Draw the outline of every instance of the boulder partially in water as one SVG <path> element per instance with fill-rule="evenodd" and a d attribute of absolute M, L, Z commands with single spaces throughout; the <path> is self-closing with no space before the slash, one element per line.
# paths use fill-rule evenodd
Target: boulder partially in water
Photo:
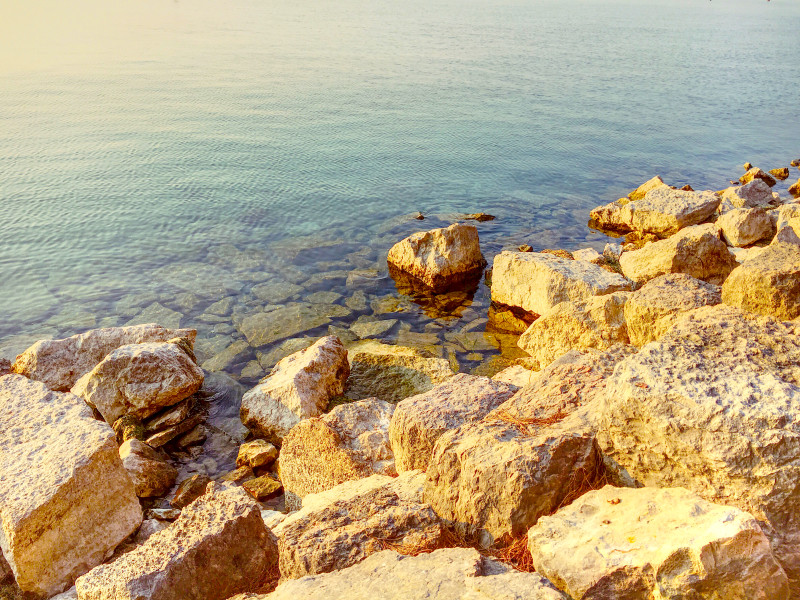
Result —
<path fill-rule="evenodd" d="M 137 439 L 131 439 L 122 444 L 119 451 L 123 464 L 134 485 L 137 497 L 158 497 L 166 494 L 175 482 L 177 475 L 177 470 L 166 462 L 163 457 L 150 447 Z"/>
<path fill-rule="evenodd" d="M 745 184 L 757 179 L 761 180 L 770 187 L 773 187 L 777 182 L 773 176 L 756 167 L 750 169 L 743 175 L 739 179 L 740 183 Z"/>

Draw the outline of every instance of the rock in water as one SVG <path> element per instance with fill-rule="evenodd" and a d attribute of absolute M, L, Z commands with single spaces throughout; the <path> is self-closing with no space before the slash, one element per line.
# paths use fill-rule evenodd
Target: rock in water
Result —
<path fill-rule="evenodd" d="M 44 340 L 37 342 L 17 358 L 13 366 L 13 371 L 31 379 L 43 382 L 48 388 L 59 391 L 69 391 L 78 379 L 92 369 L 112 351 L 122 346 L 150 342 L 166 342 L 174 338 L 184 338 L 193 344 L 196 336 L 196 329 L 168 329 L 155 324 L 146 324 L 127 327 L 117 327 L 91 330 L 82 334 L 59 340 Z"/>
<path fill-rule="evenodd" d="M 781 167 L 783 168 L 770 169 L 769 174 L 775 178 L 782 181 L 789 177 L 789 171 L 788 167 Z"/>
<path fill-rule="evenodd" d="M 99 566 L 77 580 L 76 586 L 80 600 L 225 600 L 234 594 L 253 589 L 261 584 L 268 570 L 276 561 L 275 541 L 263 523 L 258 504 L 241 488 L 232 484 L 210 483 L 208 492 L 183 510 L 179 518 L 169 527 L 150 536 L 145 543 L 109 564 Z"/>
<path fill-rule="evenodd" d="M 281 360 L 267 377 L 242 397 L 241 418 L 243 424 L 258 435 L 266 438 L 279 446 L 291 428 L 303 419 L 320 415 L 326 408 L 330 399 L 343 393 L 350 370 L 345 347 L 336 336 L 326 336 L 311 346 Z"/>
<path fill-rule="evenodd" d="M 635 201 L 643 199 L 649 191 L 659 188 L 663 188 L 672 189 L 663 180 L 659 175 L 654 177 L 638 187 L 630 193 L 627 197 L 630 201 Z"/>
<path fill-rule="evenodd" d="M 444 290 L 466 281 L 478 278 L 486 264 L 480 250 L 478 231 L 475 226 L 457 223 L 449 227 L 416 233 L 396 244 L 389 250 L 388 261 L 393 276 L 397 270 L 420 281 L 426 286 L 435 290 Z"/>
<path fill-rule="evenodd" d="M 397 471 L 426 470 L 435 442 L 445 431 L 457 428 L 463 424 L 478 421 L 509 398 L 517 391 L 517 387 L 487 378 L 465 374 L 458 374 L 427 392 L 407 398 L 399 403 L 392 417 L 389 433 Z"/>
<path fill-rule="evenodd" d="M 800 246 L 790 243 L 780 243 L 768 246 L 754 258 L 746 261 L 732 272 L 722 287 L 722 301 L 726 304 L 739 307 L 752 312 L 773 316 L 779 319 L 790 320 L 800 316 Z"/>
<path fill-rule="evenodd" d="M 165 495 L 175 482 L 178 473 L 176 469 L 170 465 L 153 449 L 137 439 L 131 439 L 123 443 L 119 450 L 123 465 L 133 481 L 137 497 L 157 497 Z"/>
<path fill-rule="evenodd" d="M 730 246 L 742 247 L 750 245 L 762 239 L 769 238 L 774 234 L 775 228 L 767 212 L 762 208 L 741 208 L 728 211 L 719 218 L 716 223 L 721 230 L 723 238 Z"/>
<path fill-rule="evenodd" d="M 166 406 L 174 405 L 198 391 L 202 385 L 204 377 L 203 372 L 180 347 L 171 343 L 144 343 L 123 346 L 112 351 L 90 371 L 84 375 L 76 382 L 71 391 L 100 412 L 104 419 L 111 425 L 124 414 L 143 419 L 155 413 Z"/>
<path fill-rule="evenodd" d="M 762 207 L 766 208 L 775 203 L 775 199 L 770 187 L 765 182 L 760 179 L 755 179 L 744 185 L 735 186 L 728 188 L 722 192 L 722 202 L 729 202 L 734 208 L 751 208 Z"/>
<path fill-rule="evenodd" d="M 743 175 L 739 179 L 740 183 L 746 184 L 756 179 L 762 180 L 765 183 L 770 187 L 773 187 L 778 182 L 769 174 L 756 167 L 750 169 Z"/>
<path fill-rule="evenodd" d="M 360 479 L 375 474 L 396 475 L 394 459 L 389 441 L 389 425 L 395 405 L 373 398 L 337 406 L 327 415 L 302 421 L 291 430 L 283 441 L 280 458 L 280 473 L 287 495 L 287 507 L 294 509 L 299 508 L 298 500 L 308 495 L 330 489 L 346 481 Z"/>
<path fill-rule="evenodd" d="M 741 600 L 785 600 L 789 593 L 787 577 L 772 553 L 769 542 L 753 516 L 735 508 L 710 503 L 682 488 L 659 489 L 653 488 L 630 489 L 607 486 L 600 490 L 589 492 L 551 516 L 542 517 L 528 533 L 529 545 L 535 569 L 572 597 L 579 600 L 597 600 L 613 598 L 681 598 Z"/>
<path fill-rule="evenodd" d="M 492 301 L 505 305 L 520 308 L 535 315 L 542 315 L 557 304 L 567 301 L 578 302 L 587 300 L 590 296 L 607 294 L 631 289 L 631 283 L 621 275 L 609 272 L 591 263 L 560 258 L 549 254 L 512 252 L 505 251 L 495 257 L 494 262 L 491 293 Z"/>
<path fill-rule="evenodd" d="M 91 410 L 76 396 L 48 390 L 43 383 L 35 382 L 18 375 L 0 377 L 0 544 L 21 590 L 48 597 L 71 586 L 75 578 L 105 560 L 121 542 L 137 529 L 142 519 L 142 512 L 132 484 L 120 460 L 114 432 L 108 425 L 93 418 Z"/>

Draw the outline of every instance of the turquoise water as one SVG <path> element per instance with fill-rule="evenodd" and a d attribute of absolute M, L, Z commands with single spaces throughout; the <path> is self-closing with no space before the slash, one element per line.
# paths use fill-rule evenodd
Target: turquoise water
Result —
<path fill-rule="evenodd" d="M 239 327 L 248 315 L 290 302 L 318 303 L 338 333 L 358 319 L 398 319 L 381 339 L 429 344 L 433 336 L 450 345 L 465 371 L 478 367 L 510 341 L 492 338 L 472 349 L 453 339 L 452 334 L 482 331 L 488 299 L 485 287 L 454 310 L 432 313 L 401 297 L 385 274 L 385 254 L 391 244 L 419 228 L 448 225 L 462 213 L 485 211 L 499 218 L 478 225 L 487 259 L 505 246 L 602 247 L 605 237 L 585 227 L 589 208 L 616 198 L 657 173 L 675 185 L 720 189 L 739 174 L 746 159 L 768 170 L 799 158 L 800 4 L 794 0 L 662 0 L 390 1 L 282 2 L 275 0 L 59 2 L 0 2 L 0 356 L 11 357 L 37 338 L 69 335 L 92 327 L 153 320 L 199 328 L 201 357 L 207 359 L 243 337 Z M 222 369 L 245 382 L 258 378 L 274 345 L 237 354 Z M 366 269 L 366 277 L 347 283 L 347 272 Z M 430 216 L 423 223 L 404 217 L 415 210 Z M 337 309 L 360 291 L 354 308 Z M 301 335 L 321 335 L 327 325 Z M 270 289 L 289 289 L 286 298 Z"/>

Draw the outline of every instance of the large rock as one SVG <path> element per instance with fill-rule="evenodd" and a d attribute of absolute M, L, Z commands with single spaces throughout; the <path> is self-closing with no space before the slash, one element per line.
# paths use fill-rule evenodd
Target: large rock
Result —
<path fill-rule="evenodd" d="M 330 399 L 343 393 L 349 373 L 347 351 L 341 341 L 335 336 L 326 336 L 308 348 L 282 359 L 258 385 L 243 395 L 241 406 L 241 419 L 243 424 L 255 433 L 279 445 L 291 428 L 303 419 L 319 415 L 326 409 Z"/>
<path fill-rule="evenodd" d="M 521 573 L 493 560 L 481 556 L 476 550 L 469 548 L 448 548 L 417 556 L 408 556 L 389 550 L 374 554 L 362 562 L 341 571 L 284 582 L 273 593 L 265 595 L 249 594 L 235 597 L 230 600 L 325 600 L 340 599 L 367 600 L 371 599 L 392 600 L 426 599 L 437 600 L 566 600 L 565 596 L 558 591 L 544 578 L 534 573 Z"/>
<path fill-rule="evenodd" d="M 571 597 L 579 600 L 673 598 L 744 600 L 786 600 L 789 591 L 787 577 L 772 553 L 769 542 L 753 516 L 735 508 L 710 503 L 682 488 L 659 489 L 653 488 L 630 489 L 607 486 L 600 490 L 590 492 L 551 516 L 544 517 L 528 532 L 529 546 L 535 569 Z"/>
<path fill-rule="evenodd" d="M 722 301 L 726 304 L 739 307 L 752 312 L 774 316 L 779 319 L 790 320 L 800 316 L 800 246 L 790 243 L 780 243 L 768 246 L 754 258 L 746 261 L 732 272 L 722 287 Z"/>
<path fill-rule="evenodd" d="M 396 403 L 405 398 L 427 391 L 454 375 L 449 362 L 445 359 L 434 358 L 424 351 L 416 348 L 389 345 L 367 339 L 349 348 L 350 376 L 347 385 L 347 396 L 353 399 L 363 399 L 373 397 L 389 402 Z"/>
<path fill-rule="evenodd" d="M 719 304 L 721 300 L 721 287 L 704 282 L 682 273 L 673 273 L 659 276 L 649 281 L 641 288 L 630 295 L 624 309 L 630 343 L 639 347 L 660 337 L 673 325 L 681 314 L 702 306 Z"/>
<path fill-rule="evenodd" d="M 152 448 L 137 439 L 129 439 L 120 446 L 119 452 L 124 466 L 134 484 L 137 497 L 156 497 L 165 495 L 175 482 L 178 474 L 176 469 L 169 464 Z"/>
<path fill-rule="evenodd" d="M 392 417 L 389 433 L 397 471 L 426 470 L 435 442 L 445 431 L 454 429 L 466 423 L 478 421 L 509 398 L 517 391 L 517 387 L 487 378 L 465 374 L 458 374 L 429 391 L 406 399 L 399 403 Z"/>
<path fill-rule="evenodd" d="M 569 260 L 544 253 L 520 252 L 510 252 L 506 251 L 496 256 L 494 262 L 491 293 L 493 302 L 522 309 L 535 315 L 542 315 L 557 304 L 567 301 L 578 302 L 587 300 L 590 296 L 607 294 L 630 289 L 631 283 L 619 274 L 611 273 L 594 264 L 583 261 Z"/>
<path fill-rule="evenodd" d="M 722 192 L 722 203 L 728 203 L 735 208 L 753 208 L 760 207 L 765 208 L 775 203 L 776 201 L 770 186 L 760 179 L 754 179 L 745 185 L 730 187 Z"/>
<path fill-rule="evenodd" d="M 532 357 L 525 363 L 538 370 L 543 368 L 560 356 L 571 350 L 607 349 L 618 343 L 629 343 L 624 313 L 624 309 L 629 293 L 625 292 L 616 292 L 611 294 L 590 297 L 585 303 L 563 302 L 557 305 L 542 315 L 519 337 L 518 346 Z"/>
<path fill-rule="evenodd" d="M 655 176 L 632 191 L 627 197 L 630 201 L 635 201 L 643 199 L 648 192 L 654 189 L 664 187 L 671 189 L 663 180 L 660 176 Z"/>
<path fill-rule="evenodd" d="M 74 395 L 50 391 L 43 383 L 35 382 L 18 375 L 7 375 L 0 380 L 0 545 L 22 591 L 49 596 L 60 592 L 71 586 L 75 578 L 105 560 L 121 542 L 137 529 L 142 519 L 142 512 L 132 484 L 119 456 L 114 432 L 108 425 L 93 418 L 91 410 Z"/>
<path fill-rule="evenodd" d="M 393 275 L 397 270 L 422 282 L 425 286 L 438 290 L 446 289 L 465 281 L 478 278 L 486 263 L 481 253 L 477 228 L 472 225 L 456 223 L 448 227 L 416 233 L 395 244 L 388 253 L 388 262 Z"/>
<path fill-rule="evenodd" d="M 210 483 L 208 492 L 183 510 L 180 516 L 171 526 L 150 536 L 145 543 L 111 563 L 97 567 L 76 581 L 79 600 L 224 600 L 234 594 L 258 588 L 277 559 L 275 541 L 263 523 L 258 504 L 241 488 L 232 484 Z"/>
<path fill-rule="evenodd" d="M 179 403 L 199 390 L 204 380 L 203 372 L 177 344 L 161 342 L 126 345 L 112 351 L 90 371 L 84 375 L 76 382 L 71 391 L 99 411 L 105 420 L 110 424 L 125 415 L 143 419 L 165 407 Z"/>
<path fill-rule="evenodd" d="M 590 213 L 591 225 L 600 229 L 623 232 L 632 231 L 651 233 L 663 238 L 674 234 L 685 227 L 702 223 L 713 215 L 720 203 L 720 198 L 711 191 L 699 192 L 678 190 L 662 185 L 649 190 L 641 199 L 625 202 L 618 201 L 595 209 Z"/>
<path fill-rule="evenodd" d="M 760 240 L 770 237 L 774 234 L 774 227 L 772 221 L 766 211 L 762 208 L 739 208 L 728 211 L 719 218 L 716 223 L 719 228 L 725 241 L 731 246 L 742 247 L 750 245 Z"/>
<path fill-rule="evenodd" d="M 670 238 L 651 243 L 638 250 L 625 252 L 620 257 L 620 265 L 625 276 L 641 284 L 666 273 L 685 273 L 695 278 L 714 283 L 721 283 L 737 265 L 735 258 L 728 250 L 727 245 L 720 239 L 719 228 L 714 224 L 706 224 L 686 228 Z"/>
<path fill-rule="evenodd" d="M 795 219 L 800 217 L 800 203 L 789 203 L 778 208 L 777 211 L 772 211 L 772 215 L 777 213 L 775 220 L 775 226 L 778 231 Z"/>
<path fill-rule="evenodd" d="M 304 576 L 340 570 L 359 562 L 370 555 L 390 547 L 400 550 L 434 548 L 442 544 L 444 531 L 440 518 L 421 499 L 425 476 L 419 472 L 411 472 L 362 494 L 351 482 L 342 483 L 338 490 L 340 499 L 330 504 L 314 508 L 304 508 L 290 520 L 284 520 L 277 529 L 281 574 L 283 579 L 296 579 Z"/>
<path fill-rule="evenodd" d="M 762 180 L 768 187 L 773 187 L 778 182 L 769 174 L 756 167 L 750 169 L 743 175 L 739 179 L 740 183 L 746 184 L 756 179 Z"/>
<path fill-rule="evenodd" d="M 389 426 L 395 405 L 373 398 L 337 406 L 327 415 L 302 421 L 291 430 L 284 439 L 280 455 L 280 476 L 287 494 L 287 505 L 296 509 L 296 499 L 333 488 L 343 482 L 367 477 L 374 474 L 396 475 L 395 464 L 389 440 Z"/>
<path fill-rule="evenodd" d="M 196 335 L 196 329 L 168 329 L 155 324 L 146 324 L 127 327 L 117 327 L 91 330 L 82 334 L 59 340 L 43 340 L 37 342 L 16 358 L 12 371 L 34 380 L 41 381 L 51 389 L 59 391 L 69 391 L 78 379 L 92 369 L 112 351 L 122 346 L 150 342 L 165 342 L 175 338 L 183 338 L 193 345 Z"/>

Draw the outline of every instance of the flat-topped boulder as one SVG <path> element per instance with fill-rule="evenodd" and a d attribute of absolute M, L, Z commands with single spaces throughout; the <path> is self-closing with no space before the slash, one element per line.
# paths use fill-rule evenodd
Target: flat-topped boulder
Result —
<path fill-rule="evenodd" d="M 201 600 L 224 600 L 235 594 L 255 589 L 262 584 L 269 569 L 274 566 L 277 558 L 275 541 L 262 520 L 259 505 L 241 488 L 232 484 L 211 483 L 206 494 L 182 510 L 180 517 L 169 527 L 150 536 L 144 543 L 111 563 L 99 566 L 77 580 L 76 587 L 79 600 Z"/>
<path fill-rule="evenodd" d="M 43 383 L 32 381 L 20 375 L 0 376 L 0 545 L 21 590 L 37 595 L 50 596 L 69 588 L 76 578 L 108 558 L 117 546 L 137 529 L 142 519 L 142 512 L 131 481 L 120 458 L 114 432 L 108 425 L 93 418 L 91 409 L 72 394 L 50 391 Z"/>
<path fill-rule="evenodd" d="M 630 292 L 616 292 L 611 294 L 590 297 L 585 303 L 564 302 L 557 305 L 542 315 L 519 337 L 518 346 L 532 357 L 526 363 L 538 370 L 543 368 L 570 350 L 605 350 L 618 343 L 629 343 L 624 313 L 624 307 Z"/>
<path fill-rule="evenodd" d="M 177 470 L 168 463 L 154 449 L 137 439 L 129 439 L 120 446 L 119 452 L 124 466 L 134 485 L 137 497 L 157 497 L 165 495 L 175 482 L 178 474 Z"/>
<path fill-rule="evenodd" d="M 774 316 L 779 319 L 790 320 L 800 316 L 800 245 L 792 243 L 780 243 L 770 245 L 753 258 L 744 262 L 732 272 L 722 287 L 722 301 L 726 304 L 761 314 Z"/>
<path fill-rule="evenodd" d="M 578 302 L 587 300 L 591 296 L 609 294 L 613 292 L 631 290 L 631 283 L 625 277 L 605 270 L 589 262 L 570 260 L 543 253 L 505 251 L 495 257 L 492 278 L 491 296 L 493 302 L 522 309 L 537 316 L 542 315 L 557 304 L 567 301 Z"/>
<path fill-rule="evenodd" d="M 99 412 L 110 425 L 125 415 L 141 419 L 147 418 L 165 407 L 179 403 L 199 390 L 204 380 L 204 373 L 177 344 L 162 342 L 151 342 L 122 346 L 112 351 L 91 370 L 85 374 L 76 382 L 71 391 Z"/>
<path fill-rule="evenodd" d="M 175 338 L 183 338 L 193 345 L 196 335 L 196 329 L 170 329 L 154 324 L 132 326 L 97 329 L 63 339 L 39 341 L 17 357 L 12 368 L 14 372 L 44 383 L 48 388 L 59 391 L 69 391 L 78 379 L 92 369 L 112 351 L 122 346 L 150 342 L 166 342 Z"/>
<path fill-rule="evenodd" d="M 787 576 L 772 553 L 769 542 L 753 516 L 736 508 L 711 503 L 682 488 L 645 488 L 633 489 L 608 486 L 589 492 L 551 516 L 542 517 L 528 533 L 529 547 L 536 572 L 546 577 L 575 600 L 674 598 L 749 600 L 784 600 L 790 596 Z"/>
<path fill-rule="evenodd" d="M 481 253 L 477 228 L 472 225 L 456 223 L 444 228 L 416 233 L 395 244 L 388 253 L 388 262 L 392 276 L 396 278 L 401 275 L 409 276 L 413 279 L 434 290 L 444 290 L 469 280 L 476 280 L 481 274 L 486 263 Z"/>
<path fill-rule="evenodd" d="M 777 182 L 774 177 L 758 168 L 754 167 L 750 169 L 743 175 L 739 179 L 740 183 L 745 184 L 757 179 L 762 181 L 770 187 L 773 187 Z"/>
<path fill-rule="evenodd" d="M 360 479 L 375 474 L 396 475 L 395 463 L 389 440 L 389 425 L 396 405 L 373 398 L 337 406 L 328 414 L 302 421 L 290 430 L 284 439 L 280 455 L 280 473 L 287 497 L 287 506 L 293 509 L 298 508 L 298 500 L 308 495 L 330 489 L 346 481 Z"/>
<path fill-rule="evenodd" d="M 734 208 L 754 208 L 759 207 L 766 208 L 776 203 L 776 198 L 769 185 L 760 179 L 754 179 L 743 185 L 730 187 L 722 191 L 722 203 L 728 203 Z"/>
<path fill-rule="evenodd" d="M 623 252 L 619 260 L 622 270 L 626 277 L 640 284 L 667 273 L 685 273 L 695 278 L 714 283 L 721 283 L 737 265 L 735 258 L 729 251 L 725 242 L 721 240 L 718 226 L 714 224 L 704 224 L 686 228 L 669 238 L 648 244 L 638 250 Z"/>
<path fill-rule="evenodd" d="M 392 417 L 389 433 L 397 471 L 426 470 L 435 442 L 445 431 L 454 429 L 466 423 L 478 421 L 509 398 L 517 391 L 518 387 L 486 378 L 461 373 L 456 375 L 427 392 L 407 398 L 399 403 Z"/>
<path fill-rule="evenodd" d="M 660 337 L 673 325 L 681 314 L 702 306 L 721 304 L 721 287 L 701 281 L 684 273 L 672 273 L 659 276 L 645 283 L 641 288 L 630 295 L 624 309 L 630 343 L 639 347 Z"/>
<path fill-rule="evenodd" d="M 716 223 L 721 230 L 723 239 L 731 246 L 744 247 L 766 238 L 771 238 L 775 232 L 774 226 L 770 217 L 764 208 L 739 208 L 728 211 L 719 218 Z"/>
<path fill-rule="evenodd" d="M 289 430 L 303 419 L 319 415 L 326 409 L 330 399 L 343 393 L 350 372 L 347 351 L 337 336 L 326 336 L 308 348 L 295 353 L 279 361 L 270 374 L 255 387 L 243 395 L 240 412 L 242 423 L 257 435 L 279 445 Z"/>

